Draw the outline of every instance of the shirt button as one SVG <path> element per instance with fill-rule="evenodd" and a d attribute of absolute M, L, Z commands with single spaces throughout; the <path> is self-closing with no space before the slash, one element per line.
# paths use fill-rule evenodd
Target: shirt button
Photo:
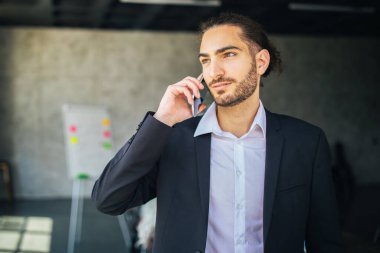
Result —
<path fill-rule="evenodd" d="M 236 174 L 238 177 L 241 175 L 241 171 L 239 170 L 238 171 L 237 169 Z"/>

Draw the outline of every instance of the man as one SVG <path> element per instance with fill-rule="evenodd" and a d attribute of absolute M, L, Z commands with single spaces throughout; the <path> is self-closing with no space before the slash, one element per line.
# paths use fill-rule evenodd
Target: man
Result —
<path fill-rule="evenodd" d="M 259 25 L 246 17 L 234 14 L 224 14 L 203 24 L 199 58 L 202 66 L 204 79 L 215 101 L 202 117 L 192 117 L 189 105 L 193 103 L 192 93 L 199 98 L 199 90 L 205 88 L 195 77 L 188 77 L 168 87 L 155 114 L 148 113 L 139 127 L 137 132 L 109 163 L 95 185 L 92 197 L 101 211 L 113 215 L 120 214 L 129 208 L 140 205 L 157 196 L 157 215 L 154 248 L 153 252 L 160 253 L 197 252 L 216 253 L 229 252 L 302 253 L 305 245 L 308 253 L 339 253 L 341 249 L 335 198 L 331 176 L 328 143 L 322 130 L 305 122 L 287 116 L 271 113 L 264 108 L 259 96 L 261 78 L 280 65 L 279 55 Z M 206 109 L 204 104 L 199 110 Z"/>

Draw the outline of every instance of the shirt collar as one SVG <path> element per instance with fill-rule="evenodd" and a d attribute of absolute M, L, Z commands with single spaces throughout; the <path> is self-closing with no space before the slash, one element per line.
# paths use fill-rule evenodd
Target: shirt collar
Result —
<path fill-rule="evenodd" d="M 194 134 L 194 137 L 205 134 L 209 133 L 213 133 L 217 135 L 221 135 L 222 136 L 226 134 L 219 126 L 216 114 L 216 106 L 214 101 L 208 109 L 200 121 Z M 254 137 L 258 137 L 265 138 L 266 134 L 266 115 L 264 107 L 260 99 L 259 103 L 259 107 L 256 115 L 254 121 L 253 121 L 249 131 L 244 135 L 239 138 L 243 138 L 247 136 Z"/>

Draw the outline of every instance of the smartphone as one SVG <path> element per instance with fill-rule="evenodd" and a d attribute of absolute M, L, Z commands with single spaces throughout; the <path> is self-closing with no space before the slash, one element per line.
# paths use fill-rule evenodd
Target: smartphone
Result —
<path fill-rule="evenodd" d="M 203 77 L 203 74 L 200 74 L 197 79 L 204 85 L 204 89 L 203 90 L 199 90 L 201 95 L 200 98 L 195 97 L 194 95 L 192 96 L 194 101 L 193 105 L 192 106 L 192 113 L 193 117 L 195 117 L 197 116 L 199 112 L 199 108 L 202 103 L 204 102 L 204 98 L 207 93 L 208 89 Z"/>

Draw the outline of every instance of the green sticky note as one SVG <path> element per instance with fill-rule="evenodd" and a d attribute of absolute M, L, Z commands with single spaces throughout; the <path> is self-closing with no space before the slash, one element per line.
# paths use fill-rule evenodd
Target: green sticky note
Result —
<path fill-rule="evenodd" d="M 91 177 L 87 174 L 85 173 L 80 173 L 78 174 L 77 174 L 76 178 L 80 180 L 90 179 L 88 178 Z"/>
<path fill-rule="evenodd" d="M 112 145 L 110 142 L 104 142 L 103 145 L 104 148 L 108 150 L 111 149 Z"/>

